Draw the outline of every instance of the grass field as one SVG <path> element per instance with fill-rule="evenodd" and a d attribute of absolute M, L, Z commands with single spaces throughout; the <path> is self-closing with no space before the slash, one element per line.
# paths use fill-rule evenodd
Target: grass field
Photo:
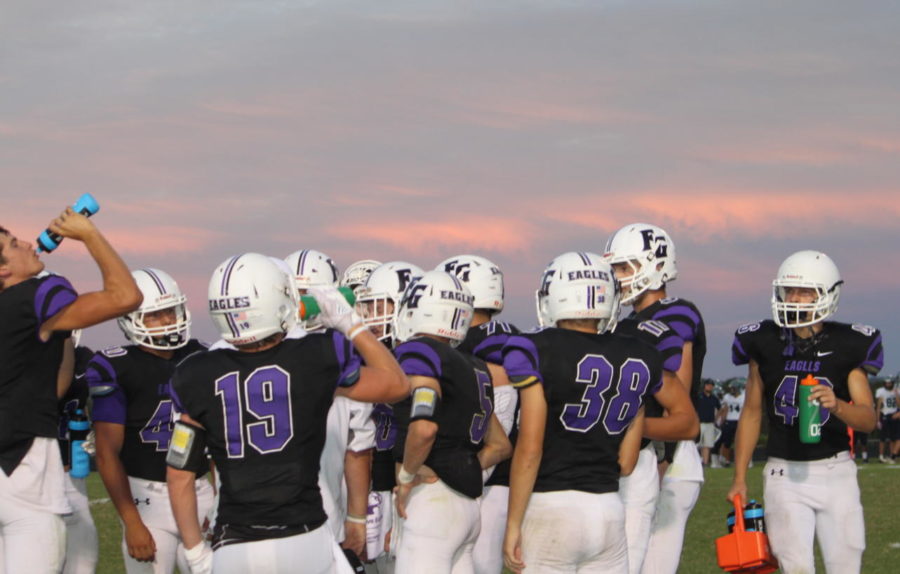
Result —
<path fill-rule="evenodd" d="M 900 475 L 900 465 L 890 466 L 874 462 L 859 466 L 859 476 L 865 513 L 867 547 L 863 561 L 863 571 L 867 574 L 889 574 L 900 571 Z M 714 539 L 726 533 L 725 520 L 729 507 L 725 499 L 732 475 L 731 469 L 708 469 L 706 482 L 687 526 L 685 547 L 682 556 L 679 574 L 710 574 L 723 572 L 716 566 Z M 121 531 L 112 503 L 104 502 L 106 494 L 97 474 L 92 474 L 88 481 L 89 495 L 93 503 L 91 508 L 98 530 L 100 541 L 100 560 L 97 572 L 101 574 L 121 574 L 124 570 L 120 547 Z M 749 474 L 749 496 L 762 500 L 762 466 L 758 464 Z M 825 572 L 820 561 L 816 571 Z"/>

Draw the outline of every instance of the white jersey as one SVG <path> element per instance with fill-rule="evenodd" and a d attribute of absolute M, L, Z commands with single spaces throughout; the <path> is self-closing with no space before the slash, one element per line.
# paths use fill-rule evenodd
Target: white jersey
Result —
<path fill-rule="evenodd" d="M 889 390 L 884 387 L 882 387 L 876 390 L 875 400 L 882 399 L 880 414 L 884 416 L 896 413 L 898 409 L 898 397 L 896 389 Z"/>
<path fill-rule="evenodd" d="M 324 508 L 329 518 L 328 522 L 338 541 L 342 541 L 344 537 L 344 523 L 347 512 L 347 493 L 344 478 L 344 465 L 346 451 L 360 452 L 375 447 L 375 424 L 371 417 L 372 404 L 359 402 L 345 397 L 335 397 L 327 418 L 326 440 L 320 459 L 319 486 L 322 496 Z"/>
<path fill-rule="evenodd" d="M 727 411 L 725 421 L 738 421 L 742 410 L 745 398 L 744 392 L 742 392 L 737 396 L 727 393 L 722 399 L 723 406 L 727 407 Z"/>

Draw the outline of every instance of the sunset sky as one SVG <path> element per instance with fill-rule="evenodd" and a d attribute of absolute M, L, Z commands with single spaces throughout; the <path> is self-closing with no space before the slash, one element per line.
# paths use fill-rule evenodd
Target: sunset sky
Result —
<path fill-rule="evenodd" d="M 566 250 L 602 252 L 608 235 L 626 223 L 645 220 L 668 229 L 677 246 L 679 277 L 668 292 L 695 301 L 705 316 L 710 341 L 704 374 L 721 378 L 743 373 L 729 364 L 732 333 L 740 323 L 770 317 L 771 282 L 781 260 L 799 249 L 818 249 L 834 257 L 846 282 L 836 320 L 874 324 L 884 333 L 887 375 L 900 371 L 900 4 L 893 2 L 797 1 L 793 2 L 500 0 L 484 1 L 135 1 L 89 0 L 78 2 L 17 2 L 3 7 L 0 22 L 0 224 L 30 240 L 66 205 L 88 190 L 102 203 L 96 221 L 133 267 L 156 266 L 175 275 L 190 298 L 197 337 L 216 339 L 205 309 L 206 285 L 212 270 L 229 255 L 252 250 L 282 257 L 299 248 L 319 248 L 345 267 L 357 259 L 408 260 L 428 269 L 452 254 L 478 253 L 500 264 L 506 275 L 508 301 L 501 317 L 526 329 L 535 324 L 533 295 L 546 262 Z M 82 246 L 70 241 L 44 260 L 83 291 L 99 287 L 99 275 Z M 84 341 L 95 348 L 125 341 L 113 326 L 89 330 Z"/>

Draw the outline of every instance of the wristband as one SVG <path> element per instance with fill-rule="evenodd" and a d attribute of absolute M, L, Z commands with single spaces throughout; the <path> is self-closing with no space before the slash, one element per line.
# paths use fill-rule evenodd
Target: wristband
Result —
<path fill-rule="evenodd" d="M 345 519 L 345 521 L 356 524 L 367 524 L 367 519 L 363 516 L 359 516 L 348 513 Z"/>
<path fill-rule="evenodd" d="M 355 337 L 368 328 L 363 324 L 359 324 L 352 328 L 347 335 L 348 340 L 352 342 Z"/>
<path fill-rule="evenodd" d="M 402 485 L 410 484 L 414 480 L 416 475 L 407 471 L 404 466 L 401 466 L 397 476 L 397 482 Z"/>

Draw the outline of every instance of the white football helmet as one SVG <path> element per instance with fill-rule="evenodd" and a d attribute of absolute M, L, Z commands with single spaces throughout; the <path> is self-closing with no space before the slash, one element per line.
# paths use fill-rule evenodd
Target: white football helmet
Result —
<path fill-rule="evenodd" d="M 298 312 L 297 292 L 290 279 L 269 257 L 255 253 L 247 253 L 227 259 L 215 269 L 209 283 L 208 296 L 210 315 L 221 337 L 228 343 L 237 346 L 259 342 L 276 333 L 286 333 L 297 324 Z"/>
<path fill-rule="evenodd" d="M 338 286 L 339 274 L 336 266 L 333 260 L 322 252 L 310 249 L 295 251 L 286 257 L 285 261 L 293 274 L 295 286 L 298 290 L 299 295 L 307 294 L 309 287 L 328 286 Z M 301 321 L 302 326 L 308 331 L 312 332 L 320 330 L 325 327 L 317 317 Z"/>
<path fill-rule="evenodd" d="M 351 264 L 343 273 L 339 282 L 339 286 L 345 286 L 355 290 L 362 286 L 373 271 L 383 263 L 373 260 L 361 260 Z"/>
<path fill-rule="evenodd" d="M 504 290 L 503 275 L 499 267 L 486 258 L 475 255 L 460 255 L 443 260 L 435 269 L 454 274 L 465 284 L 474 297 L 474 308 L 487 310 L 493 313 L 498 313 L 503 309 L 504 301 Z"/>
<path fill-rule="evenodd" d="M 667 283 L 676 279 L 677 275 L 675 246 L 666 231 L 655 225 L 640 223 L 634 223 L 621 228 L 610 237 L 605 248 L 604 259 L 610 264 L 624 263 L 629 265 L 633 273 L 630 277 L 620 279 L 622 295 L 621 303 L 627 305 L 633 304 L 637 297 L 646 291 L 662 289 Z"/>
<path fill-rule="evenodd" d="M 794 328 L 808 326 L 824 320 L 836 312 L 842 283 L 839 271 L 833 261 L 826 254 L 816 251 L 807 250 L 797 252 L 786 258 L 779 268 L 773 286 L 772 308 L 774 320 L 778 326 Z M 818 298 L 811 303 L 787 302 L 786 291 L 789 287 L 815 289 Z"/>
<path fill-rule="evenodd" d="M 464 340 L 472 319 L 474 298 L 463 283 L 456 276 L 440 271 L 427 271 L 420 277 L 413 280 L 404 292 L 396 316 L 393 331 L 395 341 L 403 342 L 418 334 L 429 334 L 449 339 L 450 345 L 454 347 Z"/>
<path fill-rule="evenodd" d="M 598 333 L 603 333 L 614 329 L 618 319 L 620 293 L 618 284 L 611 266 L 599 254 L 580 252 L 567 252 L 553 259 L 543 273 L 541 286 L 536 295 L 539 322 L 542 327 L 555 327 L 558 321 L 565 319 L 598 319 Z"/>
<path fill-rule="evenodd" d="M 157 350 L 173 350 L 185 346 L 190 338 L 191 315 L 186 306 L 186 298 L 173 278 L 164 271 L 151 268 L 145 268 L 131 272 L 133 277 L 143 296 L 143 300 L 139 308 L 118 318 L 117 323 L 127 339 L 134 344 Z M 150 327 L 144 324 L 146 314 L 167 309 L 174 309 L 175 320 L 171 325 Z"/>
<path fill-rule="evenodd" d="M 381 264 L 370 274 L 364 285 L 358 288 L 356 292 L 357 297 L 356 310 L 363 319 L 365 324 L 372 329 L 378 339 L 383 342 L 390 342 L 393 332 L 393 323 L 403 294 L 406 288 L 414 279 L 423 275 L 424 271 L 414 264 L 398 261 Z"/>

